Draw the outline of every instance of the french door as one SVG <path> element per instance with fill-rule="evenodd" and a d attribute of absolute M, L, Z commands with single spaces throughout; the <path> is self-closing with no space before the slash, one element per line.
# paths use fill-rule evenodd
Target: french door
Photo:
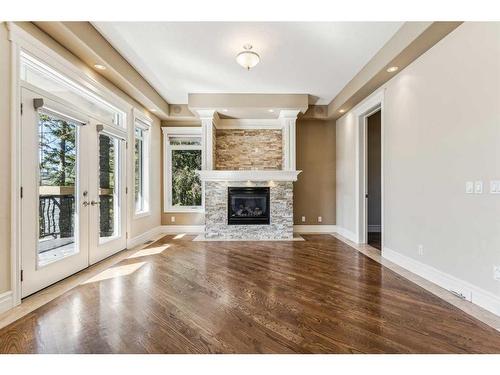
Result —
<path fill-rule="evenodd" d="M 21 131 L 21 184 L 22 188 L 21 211 L 22 236 L 21 243 L 22 298 L 79 271 L 100 260 L 126 248 L 125 145 L 124 131 L 115 130 L 110 126 L 101 124 L 90 116 L 76 110 L 70 105 L 37 90 L 22 88 L 21 99 L 23 107 Z"/>

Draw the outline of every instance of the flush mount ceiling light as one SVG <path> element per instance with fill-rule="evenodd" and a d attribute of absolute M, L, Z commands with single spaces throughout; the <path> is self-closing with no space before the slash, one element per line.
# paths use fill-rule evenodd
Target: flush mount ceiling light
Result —
<path fill-rule="evenodd" d="M 341 109 L 340 108 L 339 113 L 345 113 L 345 109 Z"/>
<path fill-rule="evenodd" d="M 236 57 L 236 61 L 243 67 L 248 70 L 249 70 L 255 66 L 260 62 L 260 56 L 255 52 L 250 50 L 253 48 L 251 44 L 247 44 L 243 46 L 244 50 L 244 51 L 240 52 Z"/>
<path fill-rule="evenodd" d="M 95 64 L 94 67 L 99 70 L 104 70 L 107 68 L 103 65 L 99 64 Z"/>
<path fill-rule="evenodd" d="M 389 67 L 387 70 L 387 72 L 391 73 L 397 71 L 399 68 L 396 66 L 391 66 L 393 67 Z"/>

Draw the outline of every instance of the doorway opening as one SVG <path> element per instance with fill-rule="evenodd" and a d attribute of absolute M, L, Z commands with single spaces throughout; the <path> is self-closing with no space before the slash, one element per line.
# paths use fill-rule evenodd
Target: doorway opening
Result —
<path fill-rule="evenodd" d="M 366 118 L 366 187 L 367 227 L 367 243 L 381 251 L 381 237 L 382 213 L 381 188 L 382 186 L 381 179 L 381 109 Z"/>

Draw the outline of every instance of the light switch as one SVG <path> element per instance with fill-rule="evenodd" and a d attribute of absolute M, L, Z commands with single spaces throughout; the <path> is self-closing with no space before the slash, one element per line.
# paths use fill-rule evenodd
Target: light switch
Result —
<path fill-rule="evenodd" d="M 490 193 L 493 194 L 500 194 L 500 181 L 498 180 L 493 180 L 491 181 L 490 182 Z"/>
<path fill-rule="evenodd" d="M 302 216 L 301 219 L 302 222 L 305 222 L 306 221 L 306 217 L 304 216 Z"/>
<path fill-rule="evenodd" d="M 321 223 L 322 221 L 322 217 L 320 216 L 318 216 L 318 222 Z"/>
<path fill-rule="evenodd" d="M 171 216 L 171 222 L 175 222 L 175 216 Z"/>
<path fill-rule="evenodd" d="M 468 194 L 473 194 L 474 192 L 474 182 L 472 181 L 467 181 L 466 183 L 465 192 Z"/>
<path fill-rule="evenodd" d="M 474 188 L 474 189 L 475 194 L 482 194 L 483 192 L 483 182 L 481 181 L 475 181 Z"/>

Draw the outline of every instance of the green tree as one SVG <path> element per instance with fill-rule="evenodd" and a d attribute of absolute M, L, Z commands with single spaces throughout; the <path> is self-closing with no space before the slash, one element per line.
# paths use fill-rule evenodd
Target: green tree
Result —
<path fill-rule="evenodd" d="M 40 163 L 40 186 L 74 186 L 76 178 L 76 126 L 67 122 L 42 113 L 39 121 Z"/>
<path fill-rule="evenodd" d="M 201 150 L 173 150 L 172 155 L 172 203 L 175 207 L 176 205 L 187 206 L 200 206 L 202 201 L 201 190 L 201 182 L 199 177 L 196 173 L 196 171 L 201 169 Z"/>

